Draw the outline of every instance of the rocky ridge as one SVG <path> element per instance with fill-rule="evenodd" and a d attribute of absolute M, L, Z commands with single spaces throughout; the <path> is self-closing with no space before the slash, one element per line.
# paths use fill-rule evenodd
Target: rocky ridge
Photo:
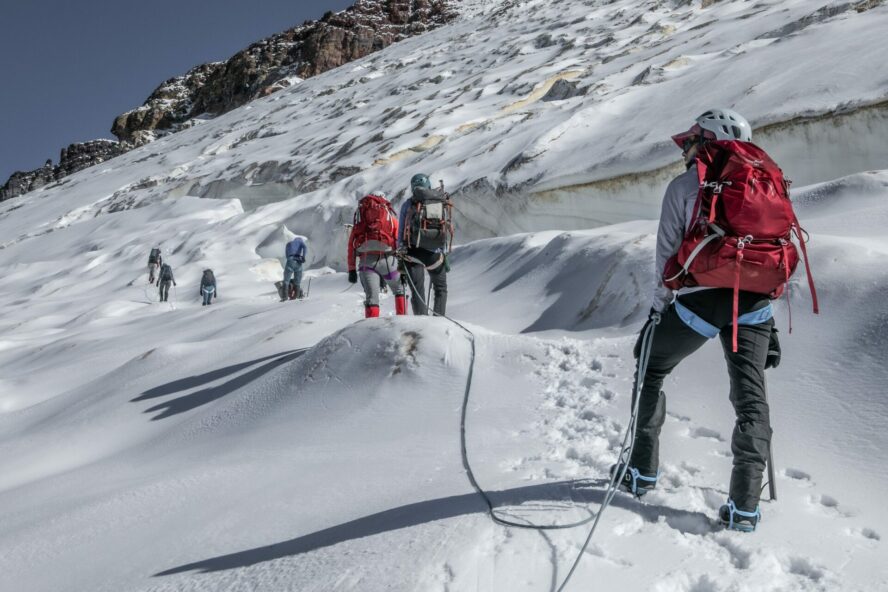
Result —
<path fill-rule="evenodd" d="M 148 98 L 143 105 L 115 118 L 111 130 L 119 141 L 99 140 L 73 144 L 62 150 L 59 163 L 56 167 L 49 161 L 41 168 L 31 171 L 14 173 L 0 189 L 0 201 L 21 195 L 168 134 L 190 127 L 201 120 L 217 116 L 305 79 L 325 72 L 385 48 L 392 44 L 445 24 L 456 18 L 455 0 L 357 0 L 354 5 L 338 13 L 328 12 L 319 21 L 309 21 L 253 44 L 225 61 L 199 65 L 183 75 L 165 81 Z"/>

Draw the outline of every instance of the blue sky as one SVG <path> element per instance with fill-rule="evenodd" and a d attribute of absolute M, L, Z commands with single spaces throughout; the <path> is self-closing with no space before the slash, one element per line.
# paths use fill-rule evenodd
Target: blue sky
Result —
<path fill-rule="evenodd" d="M 40 167 L 48 157 L 57 164 L 60 150 L 71 143 L 100 138 L 114 138 L 109 129 L 117 115 L 142 104 L 156 86 L 200 63 L 223 60 L 255 41 L 319 16 L 328 10 L 340 10 L 352 4 L 354 0 L 218 0 L 199 2 L 195 0 L 154 0 L 139 2 L 128 0 L 3 0 L 0 8 L 0 186 L 14 170 L 29 170 Z"/>

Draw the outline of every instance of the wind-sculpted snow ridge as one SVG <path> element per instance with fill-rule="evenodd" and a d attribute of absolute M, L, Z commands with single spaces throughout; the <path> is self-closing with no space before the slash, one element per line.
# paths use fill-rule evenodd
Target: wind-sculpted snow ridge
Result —
<path fill-rule="evenodd" d="M 443 180 L 458 199 L 459 241 L 545 229 L 569 230 L 656 216 L 663 186 L 678 169 L 678 153 L 668 136 L 686 127 L 695 115 L 714 104 L 735 107 L 754 123 L 757 141 L 776 158 L 797 187 L 884 166 L 887 69 L 879 49 L 888 11 L 883 2 L 820 5 L 809 0 L 707 3 L 705 9 L 695 2 L 599 2 L 526 0 L 521 2 L 474 3 L 460 20 L 274 94 L 41 190 L 33 198 L 58 197 L 73 209 L 121 190 L 154 198 L 187 195 L 239 199 L 247 211 L 259 210 L 244 223 L 277 231 L 281 224 L 317 242 L 320 260 L 337 267 L 342 263 L 343 224 L 350 222 L 355 196 L 377 189 L 400 199 L 413 172 L 422 171 Z"/>

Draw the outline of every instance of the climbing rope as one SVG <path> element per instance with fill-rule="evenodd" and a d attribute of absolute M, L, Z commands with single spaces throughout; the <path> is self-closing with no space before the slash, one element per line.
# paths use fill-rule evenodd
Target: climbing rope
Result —
<path fill-rule="evenodd" d="M 568 524 L 542 525 L 524 524 L 507 520 L 497 515 L 494 505 L 487 493 L 478 483 L 468 459 L 466 422 L 476 356 L 476 335 L 461 323 L 443 314 L 436 313 L 429 308 L 427 300 L 423 300 L 410 275 L 406 270 L 403 274 L 407 279 L 413 292 L 432 316 L 439 316 L 447 320 L 464 331 L 469 337 L 471 349 L 470 361 L 461 412 L 460 428 L 461 448 L 463 467 L 474 490 L 481 496 L 488 508 L 488 514 L 495 523 L 509 527 L 543 531 L 575 528 L 593 522 L 590 530 L 569 572 L 556 591 L 561 592 L 565 590 L 588 547 L 598 526 L 602 516 L 616 494 L 619 484 L 625 476 L 634 445 L 640 396 L 652 346 L 655 325 L 660 321 L 659 314 L 652 318 L 643 331 L 631 416 L 621 446 L 616 470 L 612 476 L 602 504 L 597 514 L 581 521 Z"/>
<path fill-rule="evenodd" d="M 641 351 L 639 356 L 632 407 L 629 423 L 622 442 L 617 467 L 613 474 L 600 509 L 580 550 L 572 566 L 560 587 L 556 591 L 563 592 L 574 573 L 587 549 L 599 524 L 601 517 L 609 506 L 617 491 L 619 483 L 621 483 L 627 471 L 634 446 L 640 397 L 651 351 L 655 327 L 660 321 L 659 314 L 655 314 L 643 330 Z"/>

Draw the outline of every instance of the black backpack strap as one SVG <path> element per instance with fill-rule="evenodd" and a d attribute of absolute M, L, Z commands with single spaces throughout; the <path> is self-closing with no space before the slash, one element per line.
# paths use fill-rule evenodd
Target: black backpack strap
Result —
<path fill-rule="evenodd" d="M 712 218 L 712 209 L 715 204 L 715 195 L 721 192 L 719 181 L 733 153 L 721 146 L 710 145 L 710 147 L 715 147 L 718 151 L 712 161 L 711 165 L 707 167 L 706 174 L 703 181 L 703 198 L 701 206 L 705 206 L 705 213 L 701 207 L 700 215 L 710 219 Z"/>

